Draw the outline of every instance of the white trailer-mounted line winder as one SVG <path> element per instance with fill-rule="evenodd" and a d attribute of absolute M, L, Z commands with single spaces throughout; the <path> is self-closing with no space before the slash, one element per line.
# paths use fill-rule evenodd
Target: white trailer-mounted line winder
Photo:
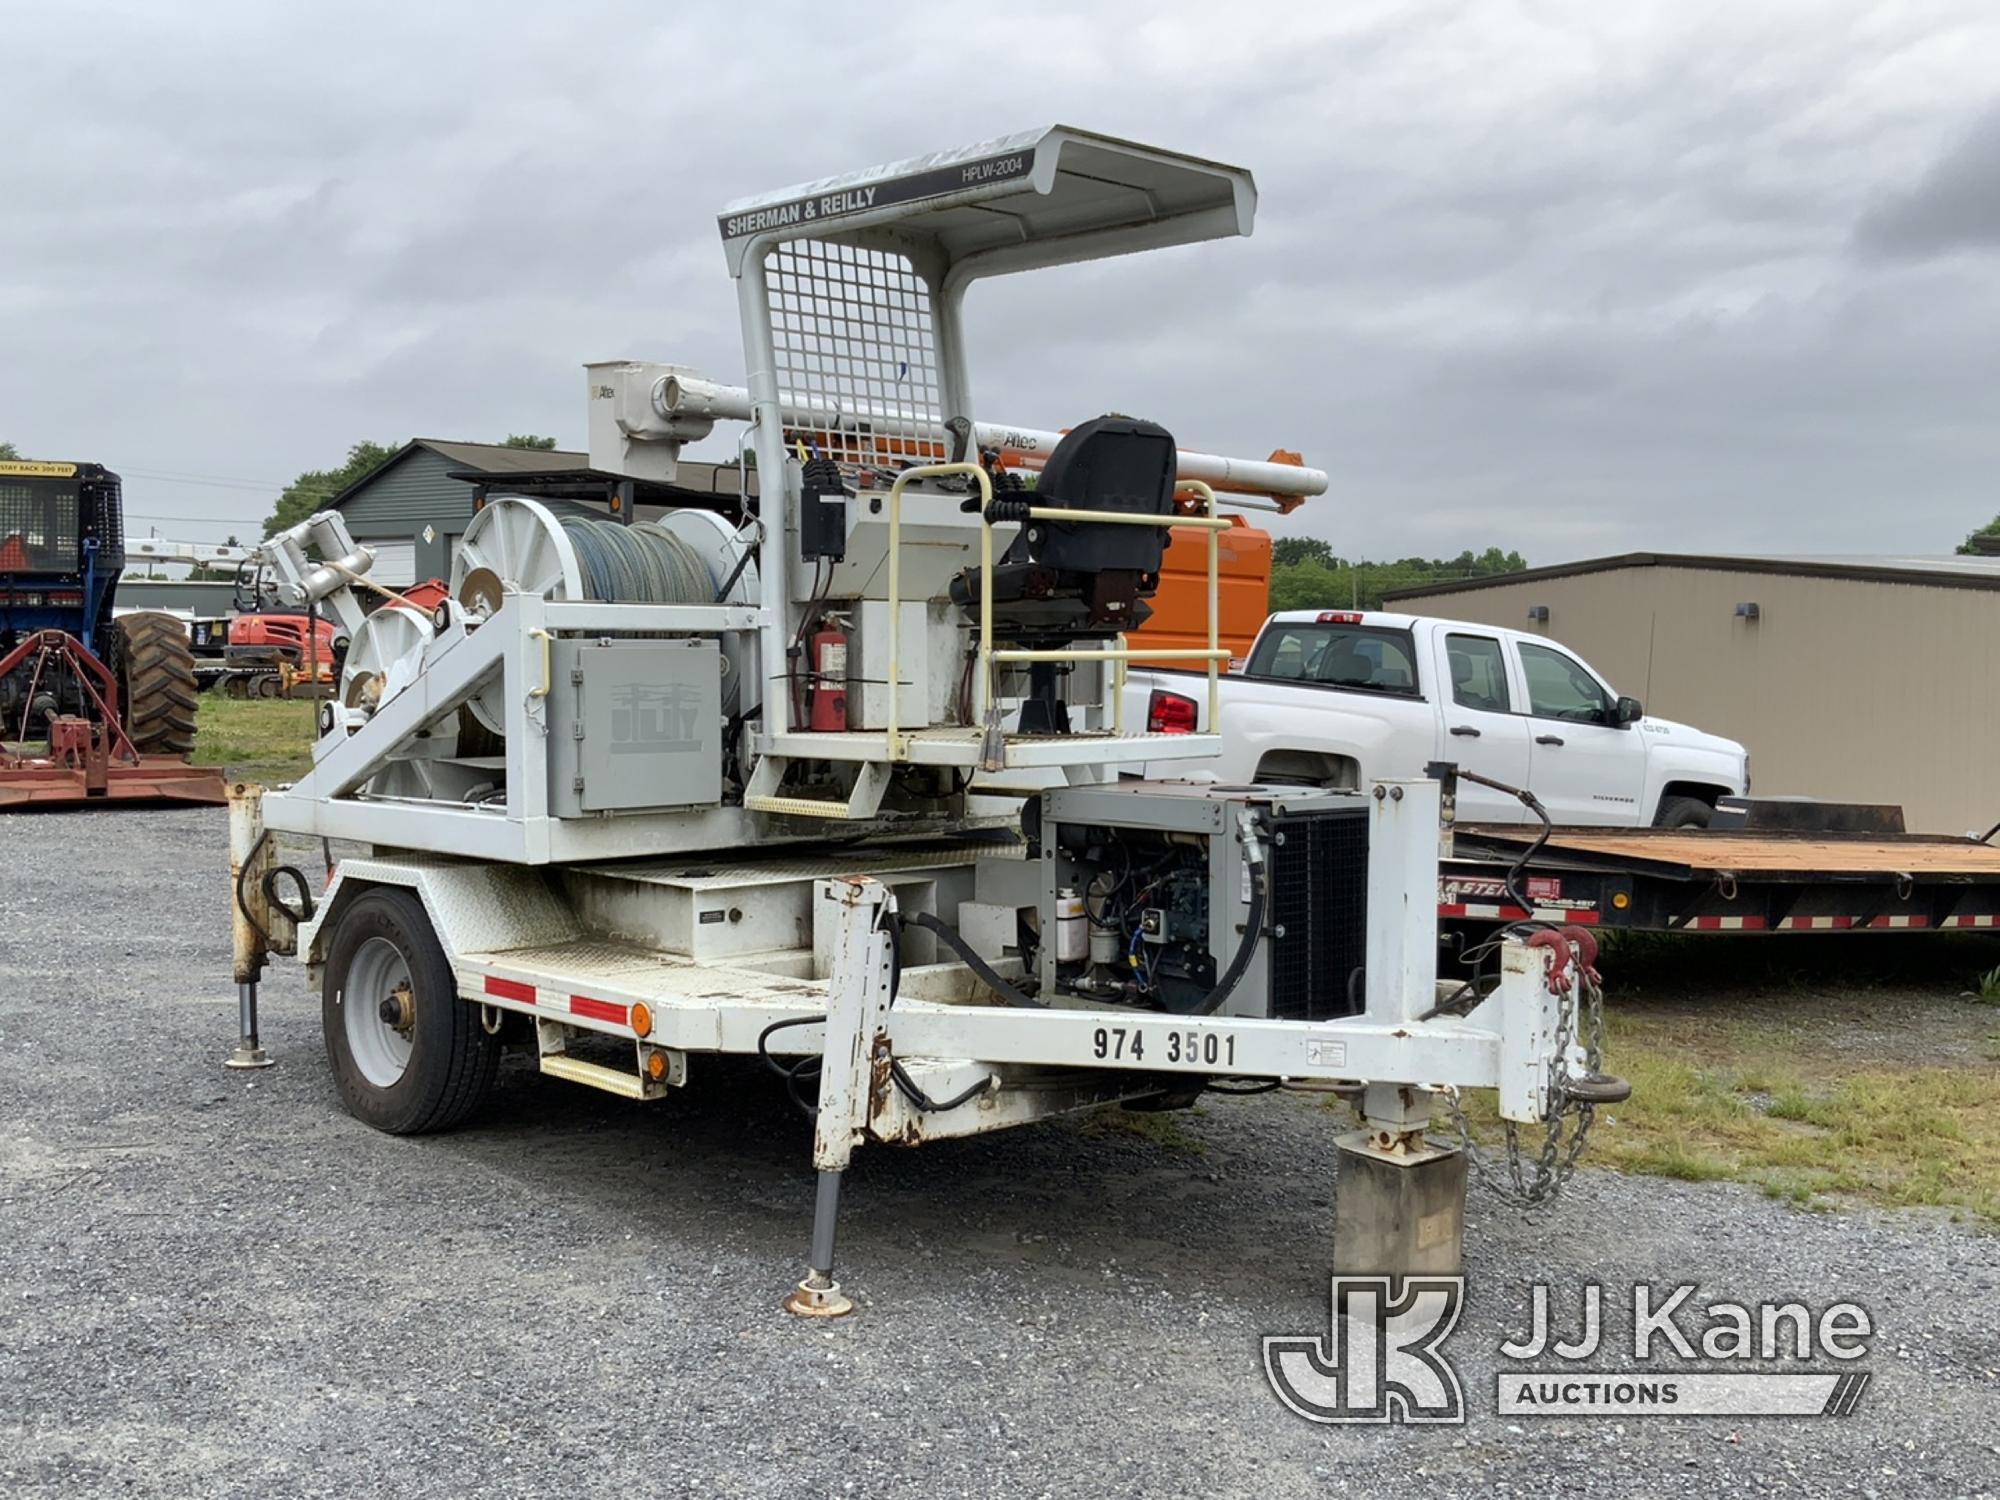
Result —
<path fill-rule="evenodd" d="M 650 523 L 571 516 L 524 498 L 492 499 L 467 529 L 443 603 L 362 608 L 370 557 L 327 512 L 264 547 L 292 599 L 324 601 L 353 636 L 338 698 L 322 706 L 312 771 L 286 790 L 238 789 L 231 822 L 242 1066 L 257 1066 L 256 986 L 267 952 L 298 953 L 320 981 L 329 1052 L 348 1107 L 391 1132 L 446 1128 L 479 1104 L 507 1039 L 533 1040 L 544 1072 L 646 1101 L 684 1084 L 701 1054 L 761 1052 L 804 1104 L 815 1069 L 818 1200 L 807 1277 L 787 1303 L 801 1313 L 846 1309 L 831 1272 L 840 1175 L 856 1145 L 972 1134 L 1118 1100 L 1173 1107 L 1223 1079 L 1351 1085 L 1364 1128 L 1346 1139 L 1339 1259 L 1387 1271 L 1456 1264 L 1465 1163 L 1423 1139 L 1439 1090 L 1493 1088 L 1509 1121 L 1555 1120 L 1584 1064 L 1565 953 L 1506 943 L 1497 987 L 1463 1015 L 1436 1010 L 1437 783 L 1417 780 L 1348 792 L 1120 780 L 1119 765 L 1210 756 L 1212 735 L 1151 735 L 1117 717 L 1125 631 L 1144 620 L 1169 526 L 1219 527 L 1212 483 L 1297 493 L 1325 488 L 1317 471 L 1180 452 L 1165 428 L 1116 415 L 1079 424 L 1040 457 L 1034 489 L 999 463 L 973 405 L 960 307 L 975 279 L 1249 233 L 1256 191 L 1243 170 L 1057 126 L 737 202 L 719 224 L 742 318 L 747 395 L 679 367 L 620 362 L 588 366 L 591 466 L 606 475 L 671 484 L 681 445 L 740 411 L 760 495 L 734 514 L 690 504 Z M 359 842 L 312 910 L 279 877 L 271 831 Z M 1219 671 L 1212 544 L 1207 648 L 1147 653 Z"/>

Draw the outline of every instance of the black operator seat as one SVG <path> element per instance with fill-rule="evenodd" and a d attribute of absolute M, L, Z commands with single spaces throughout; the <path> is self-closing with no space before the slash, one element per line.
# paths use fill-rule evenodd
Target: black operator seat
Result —
<path fill-rule="evenodd" d="M 1017 537 L 993 572 L 994 628 L 998 633 L 1056 641 L 1106 637 L 1138 627 L 1152 612 L 1143 601 L 1155 591 L 1168 537 L 1165 527 L 1107 523 L 1024 520 Z M 1033 492 L 1004 491 L 995 496 L 994 519 L 1005 520 L 1028 506 L 1167 516 L 1173 513 L 1178 450 L 1171 434 L 1157 423 L 1109 414 L 1084 423 L 1068 432 L 1049 456 Z M 977 612 L 979 600 L 978 570 L 969 568 L 953 582 L 953 600 Z"/>

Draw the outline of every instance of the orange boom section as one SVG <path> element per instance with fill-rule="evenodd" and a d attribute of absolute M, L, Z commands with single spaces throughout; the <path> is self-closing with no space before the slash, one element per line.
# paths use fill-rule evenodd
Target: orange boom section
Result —
<path fill-rule="evenodd" d="M 1194 527 L 1175 527 L 1164 556 L 1159 586 L 1151 602 L 1153 613 L 1143 627 L 1128 638 L 1135 649 L 1148 646 L 1164 649 L 1207 647 L 1207 532 Z M 1230 514 L 1230 527 L 1217 534 L 1219 643 L 1237 657 L 1244 656 L 1267 615 L 1272 543 L 1269 533 L 1252 526 L 1240 515 Z"/>
<path fill-rule="evenodd" d="M 1245 656 L 1267 616 L 1273 542 L 1268 532 L 1250 525 L 1242 515 L 1223 512 L 1231 527 L 1218 534 L 1218 640 L 1237 659 Z M 1173 528 L 1163 561 L 1159 587 L 1152 600 L 1153 613 L 1143 627 L 1127 637 L 1133 645 L 1169 649 L 1206 647 L 1207 533 L 1200 528 Z M 1287 515 L 1303 503 L 1303 496 L 1281 495 L 1263 499 L 1259 507 Z M 1278 448 L 1268 462 L 1304 467 L 1301 453 Z"/>

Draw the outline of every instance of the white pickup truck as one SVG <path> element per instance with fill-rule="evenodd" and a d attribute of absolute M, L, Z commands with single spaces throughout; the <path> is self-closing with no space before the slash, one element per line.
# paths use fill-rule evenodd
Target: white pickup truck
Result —
<path fill-rule="evenodd" d="M 1420 777 L 1426 764 L 1441 760 L 1535 793 L 1557 824 L 1704 826 L 1719 797 L 1748 792 L 1748 754 L 1740 743 L 1646 715 L 1636 700 L 1618 695 L 1580 658 L 1543 637 L 1481 625 L 1377 611 L 1294 611 L 1271 615 L 1255 640 L 1245 666 L 1222 679 L 1221 751 L 1213 761 L 1162 763 L 1148 774 L 1219 781 L 1359 786 L 1368 778 Z M 1208 729 L 1204 673 L 1134 669 L 1125 686 L 1125 722 L 1143 721 L 1152 732 L 1193 732 Z M 1529 822 L 1533 817 L 1517 799 L 1470 782 L 1461 782 L 1458 813 L 1466 823 Z"/>

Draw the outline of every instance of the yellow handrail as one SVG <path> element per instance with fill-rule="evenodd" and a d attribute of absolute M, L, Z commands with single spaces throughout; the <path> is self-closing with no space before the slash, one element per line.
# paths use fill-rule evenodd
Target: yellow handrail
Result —
<path fill-rule="evenodd" d="M 1208 529 L 1207 567 L 1208 705 L 1208 733 L 1218 733 L 1219 697 L 1219 673 L 1216 653 L 1220 652 L 1219 641 L 1219 530 L 1228 523 L 1216 514 L 1216 494 L 1210 486 L 1200 481 L 1181 481 L 1175 491 L 1190 490 L 1206 501 L 1205 523 Z"/>
<path fill-rule="evenodd" d="M 978 669 L 981 690 L 975 713 L 984 717 L 995 700 L 995 664 L 1059 661 L 1097 661 L 1117 664 L 1106 689 L 1113 695 L 1112 726 L 1115 734 L 1123 731 L 1122 693 L 1125 664 L 1134 659 L 1203 661 L 1207 666 L 1209 732 L 1215 732 L 1219 706 L 1219 664 L 1232 655 L 1219 644 L 1219 533 L 1231 523 L 1216 514 L 1216 493 L 1209 484 L 1191 480 L 1177 482 L 1176 491 L 1192 491 L 1206 503 L 1204 516 L 1156 515 L 1028 505 L 1025 519 L 1096 524 L 1139 525 L 1165 529 L 1188 525 L 1207 531 L 1207 648 L 1133 650 L 1121 634 L 1115 647 L 1080 650 L 995 649 L 992 643 L 993 523 L 986 514 L 993 501 L 992 481 L 982 466 L 970 462 L 921 465 L 898 473 L 888 496 L 889 539 L 888 599 L 889 613 L 888 710 L 885 743 L 890 760 L 903 759 L 907 740 L 900 727 L 900 525 L 902 492 L 911 481 L 954 474 L 970 474 L 978 484 L 981 545 Z"/>

